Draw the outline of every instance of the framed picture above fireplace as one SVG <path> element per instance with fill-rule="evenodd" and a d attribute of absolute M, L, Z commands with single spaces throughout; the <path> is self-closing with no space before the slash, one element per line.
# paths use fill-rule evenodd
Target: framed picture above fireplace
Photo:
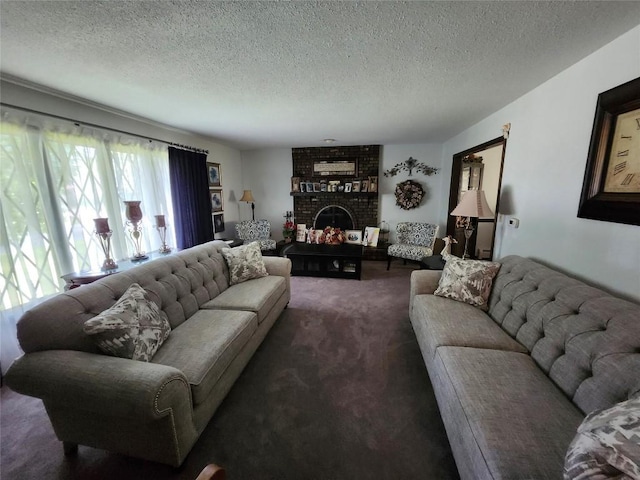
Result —
<path fill-rule="evenodd" d="M 357 159 L 342 159 L 340 160 L 313 160 L 313 176 L 355 176 L 357 173 Z"/>

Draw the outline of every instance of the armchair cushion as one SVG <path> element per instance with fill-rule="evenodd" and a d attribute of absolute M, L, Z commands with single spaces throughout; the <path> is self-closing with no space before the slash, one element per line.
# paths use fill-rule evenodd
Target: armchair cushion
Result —
<path fill-rule="evenodd" d="M 431 248 L 427 247 L 423 247 L 418 245 L 404 244 L 393 244 L 388 247 L 387 252 L 389 256 L 392 256 L 412 260 L 420 261 L 424 257 L 431 256 L 433 252 Z"/>
<path fill-rule="evenodd" d="M 158 349 L 169 336 L 171 329 L 166 313 L 160 310 L 156 303 L 147 299 L 145 290 L 138 284 L 134 283 L 126 291 L 118 301 L 111 307 L 84 323 L 83 330 L 89 335 L 93 335 L 99 349 L 105 353 L 118 357 L 149 362 Z"/>

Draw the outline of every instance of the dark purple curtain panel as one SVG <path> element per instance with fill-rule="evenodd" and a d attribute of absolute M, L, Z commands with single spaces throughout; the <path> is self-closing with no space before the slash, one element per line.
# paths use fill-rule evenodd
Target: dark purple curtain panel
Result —
<path fill-rule="evenodd" d="M 206 158 L 206 154 L 168 147 L 170 179 L 175 225 L 177 248 L 184 249 L 213 240 L 214 236 L 213 232 L 212 211 L 209 197 Z"/>

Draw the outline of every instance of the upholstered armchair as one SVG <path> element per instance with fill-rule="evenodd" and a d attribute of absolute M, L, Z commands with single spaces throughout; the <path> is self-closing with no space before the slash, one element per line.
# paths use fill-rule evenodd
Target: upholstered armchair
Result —
<path fill-rule="evenodd" d="M 242 221 L 235 225 L 237 237 L 242 240 L 244 244 L 247 244 L 257 240 L 260 243 L 262 251 L 271 251 L 276 250 L 276 240 L 271 239 L 270 224 L 267 220 L 253 220 L 249 221 Z"/>
<path fill-rule="evenodd" d="M 387 269 L 389 271 L 391 260 L 395 257 L 405 260 L 420 261 L 425 257 L 433 255 L 433 250 L 435 241 L 438 234 L 439 226 L 433 224 L 417 222 L 399 222 L 396 228 L 396 242 L 390 245 L 387 250 L 387 258 L 388 262 Z"/>

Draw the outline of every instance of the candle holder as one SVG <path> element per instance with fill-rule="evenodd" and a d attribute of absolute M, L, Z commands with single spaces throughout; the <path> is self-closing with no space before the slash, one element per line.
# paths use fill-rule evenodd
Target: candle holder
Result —
<path fill-rule="evenodd" d="M 95 232 L 97 236 L 105 257 L 101 270 L 104 271 L 114 270 L 118 268 L 117 263 L 111 258 L 111 244 L 110 240 L 113 232 L 109 227 L 107 218 L 98 218 L 94 220 L 96 229 Z"/>
<path fill-rule="evenodd" d="M 134 254 L 131 258 L 132 261 L 138 261 L 150 258 L 142 251 L 141 244 L 142 230 L 140 225 L 143 215 L 140 206 L 141 201 L 125 201 L 126 210 L 125 211 L 125 215 L 128 220 L 129 230 L 134 247 Z"/>
<path fill-rule="evenodd" d="M 156 215 L 156 228 L 160 236 L 161 242 L 161 248 L 159 249 L 159 253 L 164 254 L 170 253 L 172 249 L 166 245 L 166 229 L 167 229 L 164 215 Z"/>

